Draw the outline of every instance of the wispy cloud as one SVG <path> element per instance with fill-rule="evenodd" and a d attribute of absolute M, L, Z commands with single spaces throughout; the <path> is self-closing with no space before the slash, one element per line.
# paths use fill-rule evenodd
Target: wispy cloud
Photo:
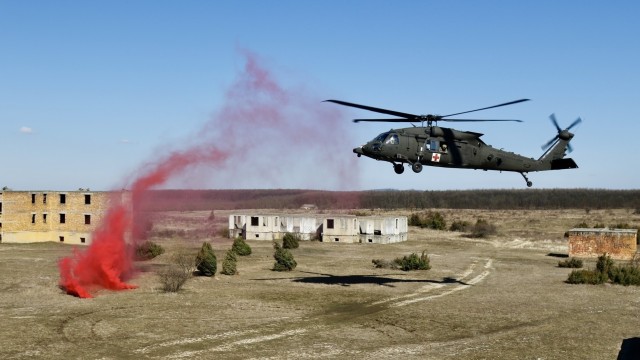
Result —
<path fill-rule="evenodd" d="M 23 126 L 18 130 L 22 133 L 25 134 L 29 134 L 33 133 L 33 129 L 29 127 L 25 126 Z"/>

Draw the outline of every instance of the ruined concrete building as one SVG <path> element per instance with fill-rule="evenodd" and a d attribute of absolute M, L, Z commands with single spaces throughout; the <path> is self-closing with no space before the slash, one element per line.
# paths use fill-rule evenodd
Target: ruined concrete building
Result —
<path fill-rule="evenodd" d="M 84 190 L 74 191 L 20 191 L 2 190 L 0 194 L 0 242 L 9 243 L 45 242 L 50 241 L 78 244 L 89 244 L 91 240 L 91 235 L 96 226 L 100 224 L 110 201 L 115 195 L 120 201 L 126 193 L 100 192 Z"/>
<path fill-rule="evenodd" d="M 371 216 L 337 215 L 297 215 L 271 214 L 265 215 L 231 214 L 229 218 L 229 236 L 234 238 L 239 236 L 249 240 L 280 240 L 286 232 L 299 234 L 303 240 L 309 240 L 316 239 L 323 242 L 363 243 L 393 243 L 407 240 L 408 224 L 406 216 L 385 216 L 375 217 Z"/>
<path fill-rule="evenodd" d="M 576 228 L 568 231 L 565 235 L 568 239 L 569 247 L 569 256 L 582 257 L 597 257 L 605 253 L 609 254 L 613 259 L 624 260 L 632 260 L 636 254 L 638 248 L 637 229 L 631 229 L 588 228 Z"/>

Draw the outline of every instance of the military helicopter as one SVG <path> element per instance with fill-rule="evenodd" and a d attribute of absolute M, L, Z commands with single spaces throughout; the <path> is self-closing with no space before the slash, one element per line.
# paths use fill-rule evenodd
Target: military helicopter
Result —
<path fill-rule="evenodd" d="M 557 131 L 557 135 L 541 147 L 547 151 L 537 160 L 487 145 L 480 139 L 483 134 L 469 131 L 462 131 L 438 126 L 438 122 L 476 122 L 493 121 L 522 122 L 521 120 L 471 119 L 453 119 L 448 117 L 525 102 L 530 99 L 520 99 L 496 105 L 442 116 L 438 115 L 417 115 L 379 108 L 338 100 L 325 100 L 337 104 L 389 115 L 397 117 L 389 119 L 353 119 L 354 122 L 371 122 L 412 123 L 413 127 L 393 129 L 380 134 L 366 144 L 352 150 L 359 158 L 363 155 L 376 160 L 390 162 L 398 175 L 404 173 L 404 163 L 409 164 L 415 173 L 421 172 L 424 165 L 431 166 L 516 172 L 520 173 L 526 182 L 528 188 L 534 184 L 526 177 L 529 172 L 578 168 L 577 164 L 570 158 L 565 158 L 567 151 L 571 152 L 572 148 L 569 143 L 574 136 L 569 130 L 582 121 L 579 117 L 565 129 L 560 128 L 554 114 L 549 116 Z M 420 127 L 414 124 L 421 123 Z"/>

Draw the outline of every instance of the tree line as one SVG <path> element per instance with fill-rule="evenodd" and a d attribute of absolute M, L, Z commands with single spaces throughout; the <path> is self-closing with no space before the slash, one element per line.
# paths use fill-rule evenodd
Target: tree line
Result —
<path fill-rule="evenodd" d="M 148 192 L 137 205 L 143 210 L 152 211 L 177 210 L 185 211 L 194 210 L 273 209 L 297 209 L 306 204 L 314 205 L 319 209 L 484 209 L 494 210 L 527 209 L 594 209 L 627 208 L 640 212 L 640 190 L 570 189 L 539 189 L 420 191 L 416 190 L 341 191 L 297 190 L 295 189 L 255 190 L 157 190 Z"/>

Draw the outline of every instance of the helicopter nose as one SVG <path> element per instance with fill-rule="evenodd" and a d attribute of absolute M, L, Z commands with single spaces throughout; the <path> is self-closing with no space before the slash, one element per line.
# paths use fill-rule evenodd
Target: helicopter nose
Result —
<path fill-rule="evenodd" d="M 364 154 L 363 147 L 361 146 L 358 147 L 353 149 L 353 152 L 356 153 L 358 157 L 362 156 Z"/>

